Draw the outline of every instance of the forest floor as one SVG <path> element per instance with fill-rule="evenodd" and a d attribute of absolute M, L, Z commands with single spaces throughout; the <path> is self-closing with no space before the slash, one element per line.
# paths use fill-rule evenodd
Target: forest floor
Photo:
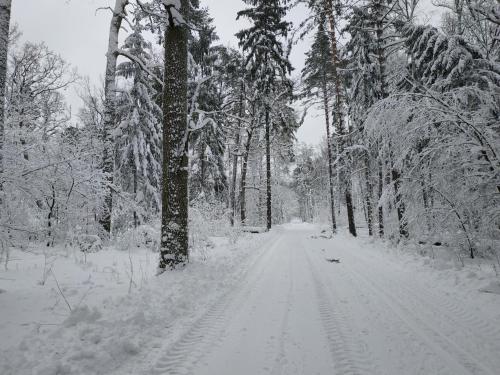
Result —
<path fill-rule="evenodd" d="M 0 272 L 0 300 L 1 374 L 39 374 L 43 375 L 82 374 L 169 374 L 219 375 L 300 374 L 367 374 L 395 375 L 414 374 L 500 374 L 500 296 L 497 292 L 498 280 L 490 263 L 482 261 L 467 262 L 464 267 L 451 257 L 436 253 L 434 258 L 425 258 L 405 248 L 391 248 L 363 237 L 354 239 L 342 233 L 330 239 L 321 236 L 319 228 L 308 224 L 294 223 L 275 228 L 270 233 L 247 235 L 234 246 L 220 238 L 214 249 L 193 257 L 192 263 L 184 270 L 149 278 L 144 275 L 151 271 L 155 262 L 147 260 L 141 251 L 125 256 L 110 250 L 91 255 L 91 267 L 79 269 L 78 277 L 67 273 L 71 258 L 57 266 L 60 287 L 73 309 L 64 316 L 65 304 L 61 296 L 55 306 L 49 295 L 37 300 L 12 279 L 20 278 L 22 265 L 11 264 L 13 271 Z M 54 296 L 62 294 L 51 279 L 46 282 L 52 287 L 37 286 L 41 290 L 51 290 Z M 125 270 L 130 269 L 130 262 L 136 265 L 132 286 Z M 70 284 L 71 277 L 81 279 L 82 285 Z M 51 317 L 54 326 L 39 321 Z M 15 332 L 26 330 L 23 340 Z"/>

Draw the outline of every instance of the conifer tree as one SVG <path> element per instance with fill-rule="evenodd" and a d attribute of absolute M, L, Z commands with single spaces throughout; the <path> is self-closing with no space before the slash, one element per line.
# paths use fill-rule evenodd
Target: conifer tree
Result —
<path fill-rule="evenodd" d="M 288 59 L 281 39 L 286 38 L 290 26 L 288 22 L 283 19 L 287 9 L 285 0 L 245 0 L 251 7 L 239 12 L 238 17 L 246 17 L 252 22 L 252 26 L 237 33 L 240 46 L 245 53 L 251 77 L 256 80 L 257 91 L 262 95 L 262 105 L 264 109 L 265 138 L 266 150 L 266 185 L 267 229 L 271 229 L 272 223 L 271 163 L 271 120 L 270 116 L 272 95 L 276 95 L 277 83 L 286 81 L 286 77 L 293 69 Z"/>
<path fill-rule="evenodd" d="M 125 93 L 118 104 L 119 111 L 122 115 L 122 119 L 118 126 L 117 138 L 118 156 L 118 169 L 121 173 L 122 187 L 127 191 L 132 193 L 135 204 L 141 211 L 134 207 L 134 225 L 136 226 L 159 211 L 161 200 L 159 194 L 161 182 L 161 131 L 160 127 L 161 115 L 161 109 L 153 99 L 157 93 L 153 86 L 154 82 L 136 61 L 125 61 L 117 66 L 117 75 L 132 80 L 131 89 Z M 144 28 L 136 17 L 132 32 L 125 40 L 121 50 L 149 65 L 151 60 L 151 44 L 145 40 L 142 34 Z"/>
<path fill-rule="evenodd" d="M 328 161 L 328 176 L 330 199 L 330 212 L 332 229 L 332 233 L 336 233 L 337 228 L 336 224 L 334 194 L 333 157 L 333 148 L 330 124 L 331 102 L 330 104 L 332 75 L 333 69 L 328 35 L 325 29 L 325 19 L 321 16 L 311 49 L 306 55 L 306 59 L 305 66 L 302 72 L 305 85 L 303 95 L 311 99 L 318 97 L 323 108 L 325 119 L 327 149 Z"/>

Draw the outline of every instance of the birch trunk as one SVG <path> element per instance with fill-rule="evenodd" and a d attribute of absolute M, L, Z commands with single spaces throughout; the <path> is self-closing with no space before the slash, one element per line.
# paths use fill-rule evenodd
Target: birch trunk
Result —
<path fill-rule="evenodd" d="M 186 26 L 177 22 L 169 12 L 169 22 L 165 31 L 165 66 L 163 96 L 163 161 L 161 243 L 159 268 L 162 270 L 168 268 L 172 269 L 186 264 L 189 256 L 188 245 L 188 152 L 187 134 L 188 130 L 187 111 L 188 50 L 188 30 Z M 187 14 L 189 7 L 189 0 L 181 0 L 181 14 Z"/>
<path fill-rule="evenodd" d="M 113 193 L 114 153 L 114 145 L 113 132 L 116 125 L 116 71 L 118 52 L 118 38 L 122 23 L 126 15 L 126 7 L 129 3 L 129 0 L 116 0 L 110 25 L 105 78 L 104 99 L 103 142 L 103 172 L 106 174 L 107 190 L 104 200 L 104 210 L 99 219 L 99 223 L 107 233 L 111 233 L 111 224 Z"/>

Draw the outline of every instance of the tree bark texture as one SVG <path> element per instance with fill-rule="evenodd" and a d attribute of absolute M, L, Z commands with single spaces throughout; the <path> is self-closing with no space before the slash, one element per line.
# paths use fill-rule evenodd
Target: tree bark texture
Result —
<path fill-rule="evenodd" d="M 169 22 L 165 31 L 165 66 L 163 96 L 163 161 L 161 243 L 159 268 L 164 269 L 168 268 L 172 269 L 186 264 L 189 256 L 188 245 L 188 155 L 187 151 L 188 145 L 187 92 L 188 70 L 188 31 L 186 25 L 178 24 L 169 13 Z M 189 0 L 181 0 L 181 14 L 186 14 L 189 8 Z"/>
<path fill-rule="evenodd" d="M 334 191 L 333 174 L 333 162 L 332 143 L 330 131 L 330 110 L 328 100 L 327 84 L 326 80 L 326 76 L 327 75 L 323 74 L 323 88 L 322 86 L 324 106 L 326 127 L 327 143 L 327 150 L 329 174 L 329 181 L 330 203 L 332 234 L 336 233 L 337 229 L 335 213 Z"/>
<path fill-rule="evenodd" d="M 267 177 L 266 182 L 266 189 L 267 221 L 267 230 L 270 230 L 272 226 L 272 197 L 271 174 L 271 162 L 270 131 L 271 133 L 270 124 L 270 118 L 269 109 L 266 110 L 265 124 L 266 156 L 266 173 Z"/>

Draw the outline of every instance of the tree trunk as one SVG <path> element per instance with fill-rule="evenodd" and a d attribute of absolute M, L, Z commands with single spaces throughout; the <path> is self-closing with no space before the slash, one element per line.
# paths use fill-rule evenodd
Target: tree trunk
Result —
<path fill-rule="evenodd" d="M 338 73 L 339 65 L 339 60 L 336 36 L 336 22 L 333 9 L 333 0 L 324 0 L 325 7 L 329 22 L 329 28 L 332 58 L 332 72 L 335 89 L 335 97 L 336 101 L 334 119 L 336 123 L 336 128 L 339 135 L 339 150 L 342 155 L 344 150 L 345 140 L 343 137 L 349 131 L 344 128 L 343 97 L 341 79 Z M 349 171 L 343 173 L 344 179 L 345 179 L 344 183 L 347 211 L 348 216 L 349 230 L 352 235 L 356 237 L 356 231 L 354 223 L 354 210 L 352 202 L 351 187 L 351 177 Z"/>
<path fill-rule="evenodd" d="M 379 201 L 378 214 L 379 236 L 382 237 L 384 236 L 384 224 L 383 205 L 381 201 L 381 200 L 383 193 L 383 185 L 384 181 L 383 170 L 382 162 L 379 158 L 378 165 L 378 197 Z"/>
<path fill-rule="evenodd" d="M 246 180 L 248 168 L 248 162 L 250 151 L 250 149 L 253 132 L 254 131 L 250 130 L 247 135 L 247 141 L 245 147 L 245 152 L 243 156 L 242 169 L 241 175 L 240 190 L 240 206 L 241 224 L 244 225 L 246 224 Z"/>
<path fill-rule="evenodd" d="M 161 244 L 159 268 L 164 269 L 168 267 L 172 269 L 187 263 L 188 259 L 188 152 L 187 91 L 188 69 L 188 31 L 186 26 L 176 23 L 169 11 L 169 22 L 165 31 L 165 66 L 163 96 L 163 159 Z M 181 14 L 186 14 L 189 7 L 189 0 L 181 0 Z"/>
<path fill-rule="evenodd" d="M 325 118 L 326 131 L 327 139 L 327 148 L 329 180 L 330 203 L 332 234 L 336 233 L 337 229 L 335 213 L 334 190 L 333 176 L 332 143 L 330 131 L 330 112 L 328 100 L 328 95 L 326 83 L 326 75 L 324 72 L 323 77 L 323 84 L 322 86 L 324 106 Z"/>
<path fill-rule="evenodd" d="M 364 170 L 365 184 L 366 191 L 365 193 L 366 213 L 366 217 L 369 237 L 373 235 L 373 207 L 372 200 L 373 188 L 372 183 L 370 177 L 370 159 L 368 153 L 365 153 L 364 157 L 365 171 Z"/>
<path fill-rule="evenodd" d="M 241 120 L 243 115 L 244 109 L 244 84 L 242 82 L 240 92 L 241 90 L 239 101 L 239 115 L 237 125 L 237 129 L 235 141 L 235 150 L 233 153 L 232 183 L 231 186 L 230 199 L 231 213 L 230 220 L 231 226 L 234 226 L 236 211 L 236 190 L 237 174 L 237 170 L 239 155 L 240 140 L 241 124 Z"/>
<path fill-rule="evenodd" d="M 113 132 L 116 125 L 116 69 L 118 53 L 118 37 L 122 22 L 126 14 L 126 7 L 129 3 L 129 0 L 116 0 L 110 25 L 106 67 L 105 76 L 104 101 L 103 138 L 103 155 L 102 168 L 106 176 L 107 190 L 104 200 L 104 211 L 100 214 L 99 222 L 103 228 L 107 233 L 111 233 L 111 222 L 112 212 L 114 160 L 114 145 Z"/>
<path fill-rule="evenodd" d="M 346 182 L 349 184 L 347 185 L 345 193 L 346 205 L 348 216 L 348 225 L 349 231 L 353 236 L 357 236 L 357 233 L 354 218 L 354 208 L 351 190 L 352 190 L 351 181 L 349 177 Z"/>
<path fill-rule="evenodd" d="M 11 0 L 0 0 L 0 206 L 2 205 L 3 182 L 4 166 L 3 156 L 4 148 L 4 125 L 5 117 L 4 113 L 5 97 L 5 89 L 7 65 L 8 46 L 11 8 Z M 0 214 L 3 211 L 0 207 Z"/>
<path fill-rule="evenodd" d="M 266 199 L 267 211 L 267 230 L 270 230 L 272 226 L 272 201 L 271 178 L 271 166 L 270 133 L 270 127 L 269 108 L 266 109 L 265 126 L 266 150 L 266 173 L 267 177 L 266 182 L 267 187 L 266 189 L 267 201 Z"/>
<path fill-rule="evenodd" d="M 395 197 L 399 226 L 399 233 L 401 237 L 405 238 L 409 238 L 408 226 L 407 221 L 405 215 L 405 206 L 401 196 L 400 186 L 401 182 L 401 174 L 396 168 L 392 167 L 392 181 L 394 185 Z"/>
<path fill-rule="evenodd" d="M 230 221 L 231 226 L 234 226 L 235 222 L 236 208 L 236 192 L 237 174 L 238 160 L 238 156 L 240 141 L 240 129 L 238 125 L 238 128 L 235 140 L 235 150 L 233 153 L 232 177 L 231 185 L 230 198 L 230 206 L 231 210 Z"/>

